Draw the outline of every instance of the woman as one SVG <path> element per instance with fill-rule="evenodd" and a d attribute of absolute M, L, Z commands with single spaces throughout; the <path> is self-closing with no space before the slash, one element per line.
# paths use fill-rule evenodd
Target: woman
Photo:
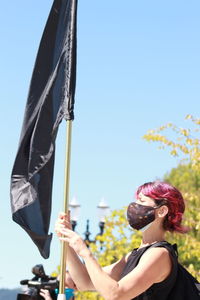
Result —
<path fill-rule="evenodd" d="M 143 300 L 149 300 L 166 299 L 172 287 L 175 283 L 176 275 L 173 266 L 173 247 L 165 241 L 165 231 L 185 233 L 187 229 L 181 225 L 182 218 L 185 207 L 183 198 L 180 192 L 174 187 L 167 183 L 157 181 L 143 184 L 136 190 L 136 202 L 131 203 L 128 207 L 127 212 L 127 216 L 130 226 L 135 229 L 142 231 L 142 238 L 140 247 L 135 249 L 120 260 L 109 266 L 102 268 L 95 259 L 80 236 L 71 230 L 70 217 L 62 213 L 60 214 L 55 227 L 56 232 L 60 239 L 69 243 L 67 259 L 67 265 L 69 270 L 69 274 L 79 290 L 96 290 L 107 300 L 128 300 L 132 299 Z M 79 256 L 84 260 L 84 265 L 79 258 Z"/>

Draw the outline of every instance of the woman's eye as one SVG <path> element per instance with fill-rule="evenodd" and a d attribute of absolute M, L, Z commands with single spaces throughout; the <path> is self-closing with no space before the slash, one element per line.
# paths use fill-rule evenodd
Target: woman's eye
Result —
<path fill-rule="evenodd" d="M 146 202 L 142 200 L 143 199 L 138 199 L 138 202 L 142 203 Z"/>

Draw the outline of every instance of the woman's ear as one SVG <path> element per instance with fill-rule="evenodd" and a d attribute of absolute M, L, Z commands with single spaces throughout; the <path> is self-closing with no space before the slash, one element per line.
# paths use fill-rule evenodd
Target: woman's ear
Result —
<path fill-rule="evenodd" d="M 166 216 L 167 215 L 169 210 L 167 206 L 165 205 L 164 205 L 160 207 L 157 212 L 158 217 L 162 217 L 161 218 Z"/>

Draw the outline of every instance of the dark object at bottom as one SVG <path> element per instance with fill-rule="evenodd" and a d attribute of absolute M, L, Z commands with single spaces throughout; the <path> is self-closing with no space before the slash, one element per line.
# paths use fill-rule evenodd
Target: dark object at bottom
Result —
<path fill-rule="evenodd" d="M 21 285 L 26 285 L 27 287 L 25 292 L 23 293 L 19 293 L 17 296 L 17 300 L 44 300 L 44 299 L 40 294 L 40 290 L 43 289 L 49 290 L 52 300 L 56 300 L 57 296 L 55 290 L 56 289 L 58 288 L 59 284 L 58 280 L 54 277 L 53 277 L 46 275 L 42 264 L 37 264 L 39 265 L 35 265 L 32 269 L 32 272 L 35 276 L 30 280 L 28 279 L 19 281 Z"/>

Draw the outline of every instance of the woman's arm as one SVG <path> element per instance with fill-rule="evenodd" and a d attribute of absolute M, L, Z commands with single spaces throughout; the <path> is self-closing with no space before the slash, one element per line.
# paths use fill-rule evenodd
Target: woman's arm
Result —
<path fill-rule="evenodd" d="M 95 290 L 95 288 L 91 280 L 87 270 L 85 266 L 81 261 L 80 259 L 71 247 L 68 246 L 67 249 L 67 262 L 66 262 L 69 273 L 72 279 L 76 285 L 77 289 L 82 291 L 87 290 Z"/>
<path fill-rule="evenodd" d="M 90 253 L 86 253 L 83 257 L 89 274 L 91 278 L 93 283 L 96 288 L 106 300 L 128 300 L 134 298 L 139 295 L 146 290 L 155 283 L 163 281 L 170 273 L 171 269 L 171 262 L 168 251 L 163 248 L 155 248 L 146 252 L 142 257 L 137 267 L 127 275 L 118 281 L 114 280 L 104 273 L 101 268 Z"/>
<path fill-rule="evenodd" d="M 68 270 L 71 278 L 75 284 L 78 290 L 95 290 L 95 288 L 91 280 L 85 265 L 82 263 L 79 257 L 73 249 L 69 246 L 67 248 L 67 262 L 66 260 Z M 118 261 L 109 266 L 104 267 L 103 269 L 105 273 L 106 273 L 112 278 L 119 281 L 120 275 L 126 263 L 128 255 L 124 257 Z M 55 226 L 55 230 L 59 238 L 60 237 L 62 236 L 61 231 L 62 229 L 67 228 L 71 229 L 71 225 L 69 221 L 69 216 L 63 213 L 60 213 Z"/>
<path fill-rule="evenodd" d="M 102 270 L 107 274 L 113 279 L 118 281 L 120 278 L 122 272 L 127 262 L 128 258 L 131 253 L 131 252 L 126 255 L 126 256 L 121 258 L 121 259 L 114 263 L 108 266 L 103 267 Z"/>
<path fill-rule="evenodd" d="M 67 252 L 67 265 L 69 273 L 72 279 L 76 285 L 77 289 L 82 291 L 91 290 L 96 290 L 96 289 L 93 284 L 86 267 L 85 264 L 82 263 L 80 259 L 75 252 L 71 247 L 68 247 Z M 127 259 L 128 255 L 124 257 L 111 265 L 102 268 L 102 270 L 112 278 L 112 279 L 119 280 L 121 274 L 125 266 Z"/>
<path fill-rule="evenodd" d="M 148 289 L 152 285 L 157 282 L 164 280 L 170 273 L 171 269 L 171 262 L 169 254 L 167 250 L 163 248 L 153 248 L 148 250 L 141 258 L 139 263 L 136 268 L 123 278 L 119 281 L 115 280 L 108 275 L 100 266 L 97 262 L 92 255 L 90 251 L 85 245 L 83 241 L 77 234 L 72 231 L 67 229 L 63 229 L 62 233 L 65 237 L 60 239 L 69 242 L 70 246 L 84 259 L 87 270 L 93 284 L 97 291 L 107 300 L 128 300 L 133 298 L 137 296 Z"/>

